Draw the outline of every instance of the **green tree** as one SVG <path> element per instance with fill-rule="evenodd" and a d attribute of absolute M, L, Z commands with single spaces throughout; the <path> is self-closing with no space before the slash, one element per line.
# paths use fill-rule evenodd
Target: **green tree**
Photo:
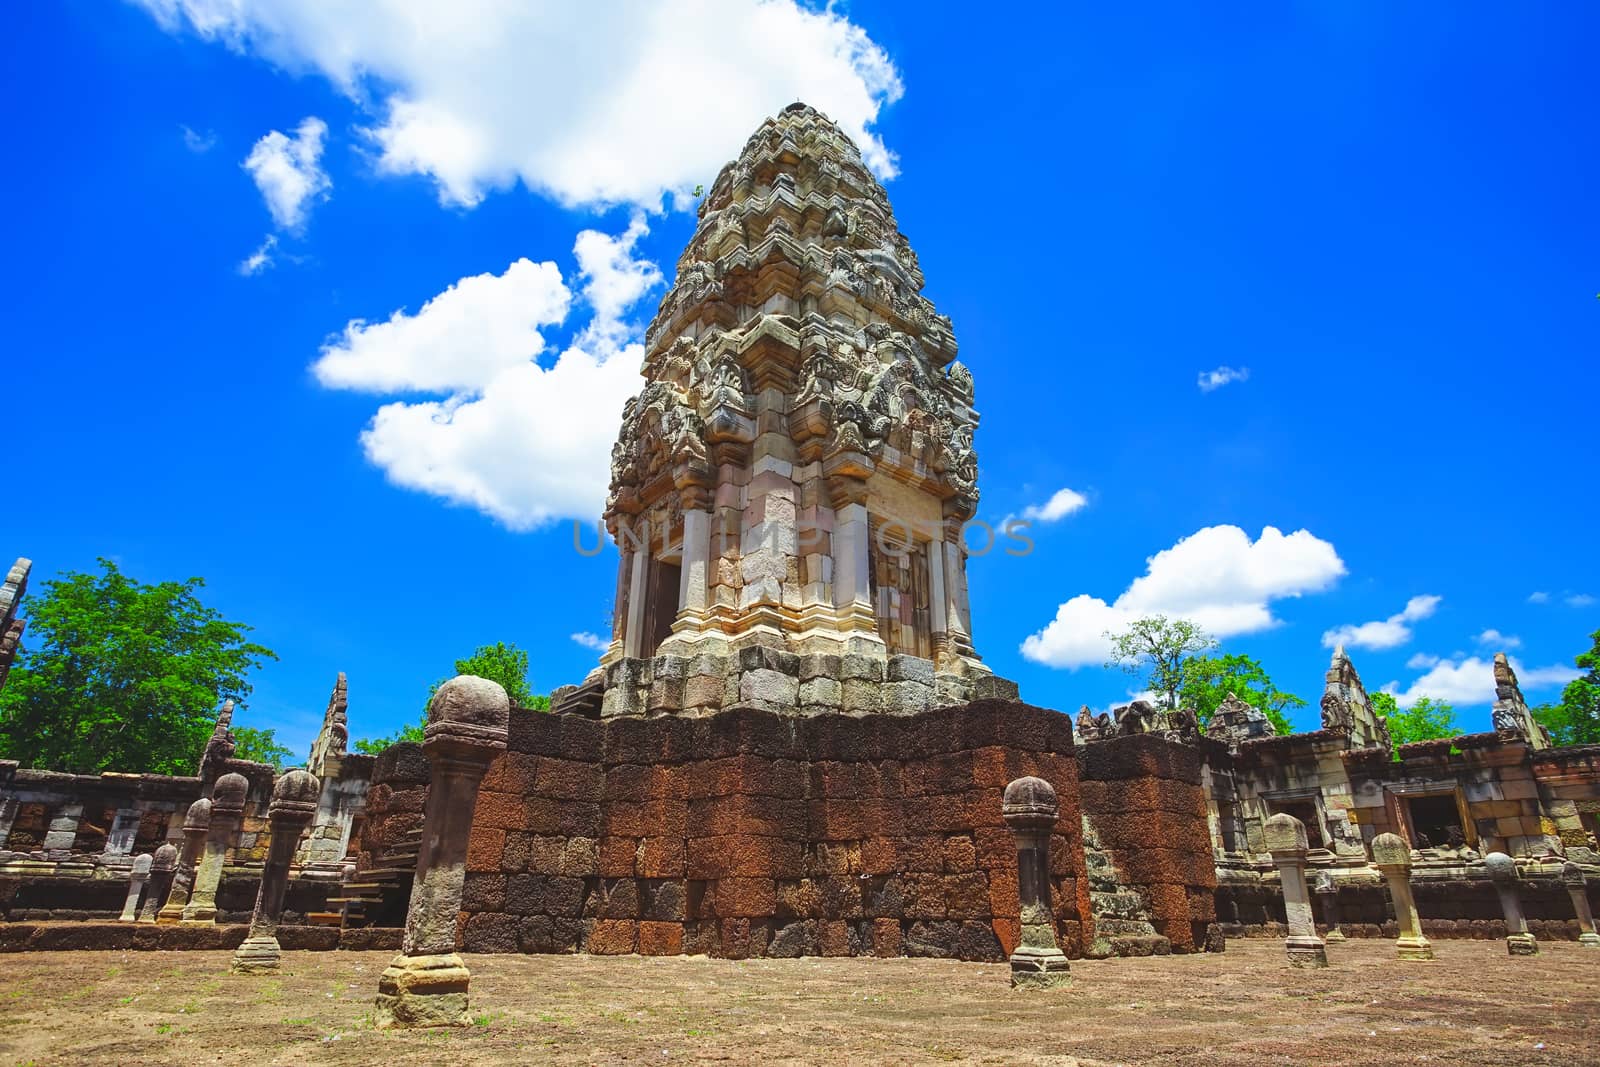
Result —
<path fill-rule="evenodd" d="M 1245 654 L 1193 657 L 1183 663 L 1180 693 L 1182 705 L 1194 710 L 1203 726 L 1230 693 L 1262 711 L 1271 722 L 1277 734 L 1287 734 L 1293 732 L 1286 711 L 1306 706 L 1306 702 L 1294 694 L 1278 690 L 1259 663 Z"/>
<path fill-rule="evenodd" d="M 1379 691 L 1368 695 L 1373 710 L 1378 716 L 1386 718 L 1393 745 L 1397 746 L 1420 741 L 1448 738 L 1458 736 L 1461 731 L 1454 717 L 1454 710 L 1451 704 L 1426 697 L 1419 698 L 1410 708 L 1400 709 L 1393 694 Z"/>
<path fill-rule="evenodd" d="M 1106 664 L 1107 668 L 1120 668 L 1130 674 L 1139 675 L 1149 666 L 1148 689 L 1165 695 L 1167 708 L 1176 708 L 1183 681 L 1183 664 L 1192 656 L 1215 649 L 1218 643 L 1195 624 L 1185 619 L 1170 619 L 1162 614 L 1137 619 L 1122 633 L 1107 632 L 1104 636 L 1112 642 L 1112 653 Z"/>
<path fill-rule="evenodd" d="M 100 574 L 65 572 L 28 599 L 22 614 L 28 619 L 27 646 L 0 694 L 0 754 L 28 766 L 82 773 L 116 770 L 192 775 L 223 699 L 232 698 L 241 705 L 252 689 L 245 675 L 276 654 L 246 637 L 252 628 L 227 620 L 199 600 L 200 578 L 146 585 L 122 573 L 113 562 L 100 559 Z"/>
<path fill-rule="evenodd" d="M 1532 709 L 1535 719 L 1549 730 L 1553 743 L 1560 746 L 1600 743 L 1600 629 L 1589 635 L 1592 643 L 1590 650 L 1575 657 L 1575 664 L 1587 672 L 1564 686 L 1559 704 L 1544 704 Z"/>
<path fill-rule="evenodd" d="M 268 764 L 279 770 L 283 769 L 286 762 L 294 756 L 294 752 L 276 741 L 274 729 L 260 729 L 244 726 L 232 726 L 231 732 L 236 745 L 234 758 Z"/>
<path fill-rule="evenodd" d="M 505 689 L 513 707 L 537 711 L 549 711 L 549 696 L 533 693 L 527 679 L 529 655 L 515 645 L 498 642 L 493 645 L 480 646 L 470 656 L 455 661 L 452 677 L 465 674 L 478 676 L 497 682 Z M 393 744 L 402 741 L 421 743 L 427 716 L 427 705 L 447 677 L 432 684 L 421 717 L 417 723 L 405 726 L 389 737 L 357 740 L 354 746 L 359 753 L 376 754 Z"/>

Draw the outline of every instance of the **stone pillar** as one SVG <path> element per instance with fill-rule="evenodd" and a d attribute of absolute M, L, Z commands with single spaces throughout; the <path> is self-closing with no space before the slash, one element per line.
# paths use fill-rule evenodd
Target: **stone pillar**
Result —
<path fill-rule="evenodd" d="M 870 530 L 867 507 L 860 503 L 851 503 L 836 509 L 832 544 L 834 560 L 833 567 L 834 605 L 842 614 L 861 613 L 871 614 L 869 547 Z"/>
<path fill-rule="evenodd" d="M 1281 813 L 1268 818 L 1265 823 L 1266 845 L 1279 872 L 1288 928 L 1285 946 L 1289 964 L 1299 967 L 1326 967 L 1327 961 L 1324 941 L 1316 935 L 1312 907 L 1305 874 L 1308 840 L 1303 822 L 1286 813 Z"/>
<path fill-rule="evenodd" d="M 643 629 L 646 593 L 647 568 L 650 550 L 648 526 L 645 526 L 645 544 L 632 548 L 624 644 L 624 656 L 637 658 L 642 655 L 644 642 Z"/>
<path fill-rule="evenodd" d="M 183 829 L 184 845 L 171 890 L 156 919 L 158 924 L 174 924 L 180 921 L 194 884 L 197 866 L 208 832 L 212 814 L 212 805 L 210 799 L 202 798 L 193 803 L 188 810 Z"/>
<path fill-rule="evenodd" d="M 318 811 L 320 781 L 306 770 L 295 769 L 286 773 L 275 783 L 269 807 L 271 838 L 248 936 L 235 952 L 231 968 L 234 973 L 264 973 L 278 971 L 281 951 L 275 935 L 281 915 L 290 866 L 301 836 Z"/>
<path fill-rule="evenodd" d="M 683 513 L 682 553 L 679 597 L 680 611 L 687 613 L 688 617 L 698 622 L 709 606 L 708 599 L 709 583 L 711 514 L 703 510 L 686 508 Z"/>
<path fill-rule="evenodd" d="M 211 798 L 211 818 L 202 855 L 196 871 L 193 890 L 182 914 L 182 923 L 214 924 L 216 915 L 215 899 L 227 852 L 242 818 L 248 787 L 248 780 L 236 773 L 228 773 L 217 779 Z"/>
<path fill-rule="evenodd" d="M 133 923 L 136 919 L 141 896 L 150 877 L 154 857 L 148 853 L 135 858 L 130 874 L 128 891 L 119 921 Z"/>
<path fill-rule="evenodd" d="M 430 702 L 423 746 L 432 773 L 425 809 L 423 838 L 409 908 L 402 950 L 381 976 L 376 1001 L 376 1025 L 380 1028 L 468 1024 L 468 990 L 470 973 L 455 951 L 456 926 L 460 910 L 469 835 L 481 779 L 491 761 L 506 747 L 509 700 L 499 684 L 473 676 L 459 676 L 443 684 Z"/>
<path fill-rule="evenodd" d="M 1012 987 L 1054 987 L 1069 983 L 1069 963 L 1058 944 L 1050 890 L 1048 848 L 1050 835 L 1057 821 L 1059 808 L 1055 790 L 1047 781 L 1034 777 L 1022 777 L 1010 783 L 1003 793 L 1002 814 L 1016 838 L 1021 931 L 1018 947 L 1010 957 Z"/>
<path fill-rule="evenodd" d="M 149 882 L 143 905 L 137 920 L 142 923 L 154 923 L 172 887 L 179 851 L 170 843 L 164 843 L 154 853 Z"/>
<path fill-rule="evenodd" d="M 1521 909 L 1518 891 L 1519 876 L 1514 862 L 1509 855 L 1499 852 L 1490 852 L 1484 859 L 1485 866 L 1499 896 L 1507 930 L 1507 947 L 1509 955 L 1533 955 L 1539 953 L 1536 940 L 1529 930 Z"/>
<path fill-rule="evenodd" d="M 1420 920 L 1410 886 L 1411 852 L 1409 844 L 1395 833 L 1384 833 L 1376 836 L 1371 843 L 1373 862 L 1387 882 L 1399 930 L 1397 953 L 1401 960 L 1423 961 L 1435 959 L 1431 944 L 1422 932 Z"/>
<path fill-rule="evenodd" d="M 1319 871 L 1315 883 L 1315 894 L 1321 905 L 1324 925 L 1327 929 L 1323 937 L 1325 944 L 1343 943 L 1348 939 L 1340 928 L 1342 920 L 1337 883 L 1331 871 Z"/>
<path fill-rule="evenodd" d="M 1563 864 L 1560 875 L 1562 883 L 1569 891 L 1580 930 L 1579 945 L 1600 948 L 1600 936 L 1597 932 L 1586 893 L 1585 877 L 1580 867 L 1575 863 L 1569 861 Z"/>

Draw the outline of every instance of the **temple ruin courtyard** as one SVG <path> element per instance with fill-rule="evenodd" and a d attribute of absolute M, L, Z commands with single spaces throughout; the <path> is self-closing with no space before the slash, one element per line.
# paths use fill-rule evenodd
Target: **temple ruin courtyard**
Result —
<path fill-rule="evenodd" d="M 229 975 L 227 952 L 40 952 L 8 956 L 0 996 L 0 1062 L 11 1064 L 323 1063 L 802 1062 L 1169 1064 L 1407 1064 L 1416 1062 L 1527 1064 L 1594 1062 L 1600 1045 L 1600 989 L 1593 955 L 1574 944 L 1546 944 L 1539 957 L 1508 959 L 1500 939 L 1439 941 L 1434 964 L 1396 965 L 1392 942 L 1360 939 L 1329 949 L 1330 968 L 1311 971 L 1291 969 L 1278 939 L 1237 939 L 1221 954 L 1073 961 L 1069 988 L 1023 994 L 1007 988 L 1006 965 L 923 959 L 727 959 L 471 954 L 474 1026 L 380 1032 L 372 1029 L 372 988 L 392 952 L 288 952 L 283 974 L 265 979 Z"/>

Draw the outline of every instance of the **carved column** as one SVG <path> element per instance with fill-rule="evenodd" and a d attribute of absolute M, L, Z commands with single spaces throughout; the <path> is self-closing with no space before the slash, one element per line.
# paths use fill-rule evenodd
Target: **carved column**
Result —
<path fill-rule="evenodd" d="M 178 856 L 178 849 L 172 843 L 164 843 L 154 852 L 150 878 L 138 921 L 142 923 L 154 923 L 172 887 Z"/>
<path fill-rule="evenodd" d="M 377 1027 L 467 1025 L 469 971 L 455 951 L 455 930 L 460 909 L 469 834 L 481 779 L 491 761 L 506 747 L 509 701 L 501 685 L 475 676 L 458 676 L 441 686 L 430 703 L 423 747 L 431 770 L 423 833 L 402 950 L 380 977 L 376 1006 Z"/>
<path fill-rule="evenodd" d="M 119 921 L 126 922 L 135 922 L 141 896 L 149 879 L 154 857 L 148 853 L 135 858 L 130 874 L 129 886 Z"/>
<path fill-rule="evenodd" d="M 1326 944 L 1344 943 L 1347 938 L 1340 928 L 1342 920 L 1337 883 L 1330 871 L 1320 871 L 1317 875 L 1314 890 L 1317 898 L 1321 903 L 1324 925 L 1328 928 L 1323 937 Z"/>
<path fill-rule="evenodd" d="M 1034 777 L 1022 777 L 1010 783 L 1003 793 L 1002 814 L 1015 836 L 1018 855 L 1018 878 L 1021 930 L 1018 946 L 1010 958 L 1013 987 L 1051 987 L 1068 984 L 1070 964 L 1058 945 L 1050 890 L 1048 849 L 1050 835 L 1057 821 L 1059 808 L 1055 790 L 1047 781 Z"/>
<path fill-rule="evenodd" d="M 708 607 L 711 514 L 707 511 L 686 507 L 683 513 L 682 557 L 679 598 L 680 604 L 680 618 L 686 618 L 698 624 Z"/>
<path fill-rule="evenodd" d="M 235 952 L 231 968 L 234 973 L 263 973 L 278 971 L 281 951 L 275 935 L 281 916 L 290 867 L 301 835 L 316 815 L 320 790 L 320 781 L 307 771 L 296 769 L 288 772 L 275 783 L 269 807 L 271 839 L 248 936 Z"/>
<path fill-rule="evenodd" d="M 1288 928 L 1285 948 L 1290 965 L 1301 967 L 1327 967 L 1325 943 L 1316 935 L 1312 907 L 1305 874 L 1308 843 L 1305 827 L 1301 821 L 1285 812 L 1269 817 L 1265 824 L 1266 845 L 1279 872 Z"/>
<path fill-rule="evenodd" d="M 1485 866 L 1500 899 L 1507 931 L 1507 949 L 1509 955 L 1535 955 L 1539 952 L 1536 940 L 1529 930 L 1521 909 L 1518 889 L 1519 875 L 1514 862 L 1509 855 L 1499 852 L 1491 852 L 1484 859 Z"/>
<path fill-rule="evenodd" d="M 868 512 L 865 504 L 852 502 L 836 509 L 832 544 L 834 560 L 833 565 L 834 605 L 842 616 L 854 615 L 870 621 L 873 611 L 870 595 L 869 544 L 870 533 Z"/>
<path fill-rule="evenodd" d="M 1600 948 L 1600 934 L 1597 934 L 1590 906 L 1587 898 L 1585 877 L 1580 867 L 1575 863 L 1569 861 L 1563 864 L 1560 875 L 1562 883 L 1569 891 L 1580 930 L 1579 945 Z"/>
<path fill-rule="evenodd" d="M 1374 864 L 1387 882 L 1399 930 L 1397 953 L 1401 960 L 1423 961 L 1435 959 L 1431 944 L 1422 931 L 1410 884 L 1411 859 L 1409 843 L 1394 833 L 1385 833 L 1375 836 L 1371 845 Z"/>
<path fill-rule="evenodd" d="M 214 924 L 216 915 L 215 899 L 228 849 L 242 818 L 248 787 L 248 780 L 236 773 L 228 773 L 217 779 L 211 798 L 211 820 L 190 898 L 182 913 L 182 923 Z"/>
<path fill-rule="evenodd" d="M 630 549 L 631 560 L 624 643 L 624 656 L 636 659 L 642 655 L 644 642 L 643 629 L 646 595 L 647 568 L 650 550 L 648 528 L 646 525 L 645 543 Z"/>
<path fill-rule="evenodd" d="M 188 810 L 183 828 L 184 844 L 176 875 L 166 902 L 161 907 L 156 920 L 159 924 L 174 924 L 180 921 L 195 881 L 196 871 L 208 832 L 212 814 L 212 805 L 210 799 L 202 798 L 195 801 Z"/>

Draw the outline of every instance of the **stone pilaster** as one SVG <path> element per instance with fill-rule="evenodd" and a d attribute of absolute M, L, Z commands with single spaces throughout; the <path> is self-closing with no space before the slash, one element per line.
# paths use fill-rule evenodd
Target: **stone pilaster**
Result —
<path fill-rule="evenodd" d="M 184 845 L 171 889 L 155 920 L 160 924 L 171 924 L 179 922 L 188 903 L 194 884 L 199 861 L 203 851 L 212 816 L 212 802 L 205 797 L 195 801 L 188 810 L 183 828 Z"/>
<path fill-rule="evenodd" d="M 182 912 L 182 923 L 214 924 L 216 915 L 215 899 L 228 849 L 241 822 L 248 788 L 248 781 L 241 774 L 229 773 L 217 779 L 211 799 L 211 818 L 190 898 Z"/>
<path fill-rule="evenodd" d="M 1520 876 L 1512 858 L 1504 853 L 1491 852 L 1484 859 L 1485 867 L 1500 899 L 1507 931 L 1507 949 L 1509 955 L 1535 955 L 1539 951 L 1536 939 L 1530 932 L 1520 904 L 1519 888 Z"/>
<path fill-rule="evenodd" d="M 1597 934 L 1592 912 L 1586 894 L 1585 874 L 1577 864 L 1569 861 L 1563 864 L 1560 876 L 1562 882 L 1569 892 L 1580 931 L 1579 944 L 1590 948 L 1600 948 L 1600 934 Z"/>
<path fill-rule="evenodd" d="M 288 880 L 289 868 L 301 835 L 316 815 L 321 784 L 315 776 L 297 768 L 288 772 L 275 783 L 269 807 L 271 839 L 248 936 L 235 952 L 231 968 L 234 973 L 263 973 L 278 971 L 281 952 L 276 936 Z"/>
<path fill-rule="evenodd" d="M 379 1028 L 468 1024 L 469 971 L 455 950 L 456 925 L 461 905 L 468 841 L 481 780 L 491 761 L 506 748 L 509 701 L 501 685 L 475 676 L 460 676 L 442 684 L 430 703 L 423 747 L 430 769 L 430 786 L 425 808 L 423 836 L 401 952 L 381 975 L 376 1002 L 376 1023 Z"/>
<path fill-rule="evenodd" d="M 1018 880 L 1021 930 L 1018 945 L 1010 958 L 1012 986 L 1044 988 L 1068 984 L 1070 966 L 1057 941 L 1050 886 L 1049 839 L 1057 821 L 1060 806 L 1053 786 L 1037 777 L 1025 777 L 1012 781 L 1003 792 L 1002 817 L 1014 833 L 1018 856 Z"/>
<path fill-rule="evenodd" d="M 1291 965 L 1299 967 L 1327 967 L 1325 943 L 1316 933 L 1311 901 L 1306 878 L 1306 858 L 1309 850 L 1305 827 L 1301 821 L 1285 812 L 1269 817 L 1265 824 L 1266 845 L 1279 872 L 1288 928 L 1285 944 L 1287 957 Z"/>
<path fill-rule="evenodd" d="M 1387 883 L 1398 926 L 1397 955 L 1402 960 L 1419 961 L 1434 960 L 1434 953 L 1430 942 L 1423 934 L 1410 883 L 1411 859 L 1409 844 L 1395 833 L 1384 833 L 1376 836 L 1371 843 L 1373 862 Z"/>
<path fill-rule="evenodd" d="M 149 880 L 154 857 L 148 853 L 135 858 L 130 873 L 128 890 L 123 909 L 118 920 L 124 922 L 132 922 L 136 920 L 140 899 Z"/>
<path fill-rule="evenodd" d="M 172 843 L 164 843 L 154 853 L 148 885 L 138 919 L 142 923 L 154 923 L 171 890 L 178 858 L 178 850 Z"/>

